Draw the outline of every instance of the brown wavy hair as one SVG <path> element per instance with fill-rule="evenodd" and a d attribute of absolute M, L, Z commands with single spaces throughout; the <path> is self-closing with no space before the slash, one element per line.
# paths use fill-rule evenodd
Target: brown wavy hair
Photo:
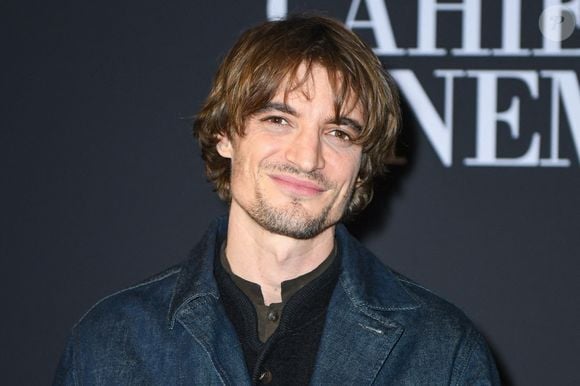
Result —
<path fill-rule="evenodd" d="M 362 131 L 355 141 L 362 146 L 362 158 L 358 181 L 345 214 L 351 215 L 360 211 L 371 201 L 373 193 L 372 179 L 385 171 L 388 160 L 394 156 L 394 148 L 400 120 L 399 96 L 393 80 L 384 70 L 380 61 L 372 51 L 360 38 L 337 21 L 326 16 L 310 15 L 297 15 L 284 20 L 266 22 L 244 32 L 223 60 L 214 78 L 212 88 L 201 110 L 195 119 L 193 127 L 194 136 L 199 141 L 207 175 L 221 199 L 231 201 L 230 176 L 231 160 L 218 154 L 216 147 L 220 135 L 230 138 L 244 135 L 244 120 L 270 103 L 282 84 L 286 84 L 286 95 L 301 85 L 308 77 L 313 65 L 320 65 L 326 69 L 335 95 L 335 112 L 338 117 L 358 102 L 362 108 L 364 118 Z M 298 69 L 303 64 L 308 68 L 302 79 L 296 79 Z"/>

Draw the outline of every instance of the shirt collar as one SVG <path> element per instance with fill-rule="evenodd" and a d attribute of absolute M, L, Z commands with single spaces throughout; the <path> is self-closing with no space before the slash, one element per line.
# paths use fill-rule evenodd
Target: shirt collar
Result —
<path fill-rule="evenodd" d="M 321 275 L 332 263 L 336 257 L 336 243 L 327 258 L 313 270 L 295 278 L 281 282 L 281 288 L 282 304 L 288 301 L 289 298 L 307 284 Z M 224 240 L 221 247 L 219 256 L 221 264 L 223 268 L 230 276 L 236 285 L 254 304 L 263 305 L 264 303 L 260 285 L 247 280 L 233 273 L 230 266 L 225 253 L 225 248 L 226 244 Z"/>

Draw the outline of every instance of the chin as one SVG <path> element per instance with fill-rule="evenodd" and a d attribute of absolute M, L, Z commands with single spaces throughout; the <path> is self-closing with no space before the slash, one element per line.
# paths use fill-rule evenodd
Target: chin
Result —
<path fill-rule="evenodd" d="M 263 228 L 272 233 L 303 240 L 315 237 L 334 224 L 330 216 L 331 210 L 331 205 L 318 210 L 313 214 L 304 207 L 304 203 L 298 200 L 292 202 L 281 207 L 275 207 L 266 202 L 259 196 L 255 203 L 247 211 L 251 218 Z"/>

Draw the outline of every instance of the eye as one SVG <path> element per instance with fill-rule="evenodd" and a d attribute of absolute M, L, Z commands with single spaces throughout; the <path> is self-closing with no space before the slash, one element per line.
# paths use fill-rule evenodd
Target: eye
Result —
<path fill-rule="evenodd" d="M 270 122 L 277 125 L 287 125 L 289 124 L 287 120 L 282 117 L 278 116 L 270 116 L 263 118 L 262 121 L 269 122 Z"/>
<path fill-rule="evenodd" d="M 345 142 L 351 142 L 352 140 L 351 135 L 346 132 L 342 130 L 336 129 L 329 131 L 328 134 L 335 137 L 339 140 Z"/>

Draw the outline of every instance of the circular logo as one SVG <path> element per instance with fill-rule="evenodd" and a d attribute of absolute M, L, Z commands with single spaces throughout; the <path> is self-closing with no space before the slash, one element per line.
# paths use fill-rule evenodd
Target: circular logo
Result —
<path fill-rule="evenodd" d="M 548 40 L 560 42 L 568 38 L 573 32 L 575 28 L 576 22 L 574 13 L 564 6 L 557 5 L 545 8 L 539 18 L 539 27 L 541 32 Z"/>

